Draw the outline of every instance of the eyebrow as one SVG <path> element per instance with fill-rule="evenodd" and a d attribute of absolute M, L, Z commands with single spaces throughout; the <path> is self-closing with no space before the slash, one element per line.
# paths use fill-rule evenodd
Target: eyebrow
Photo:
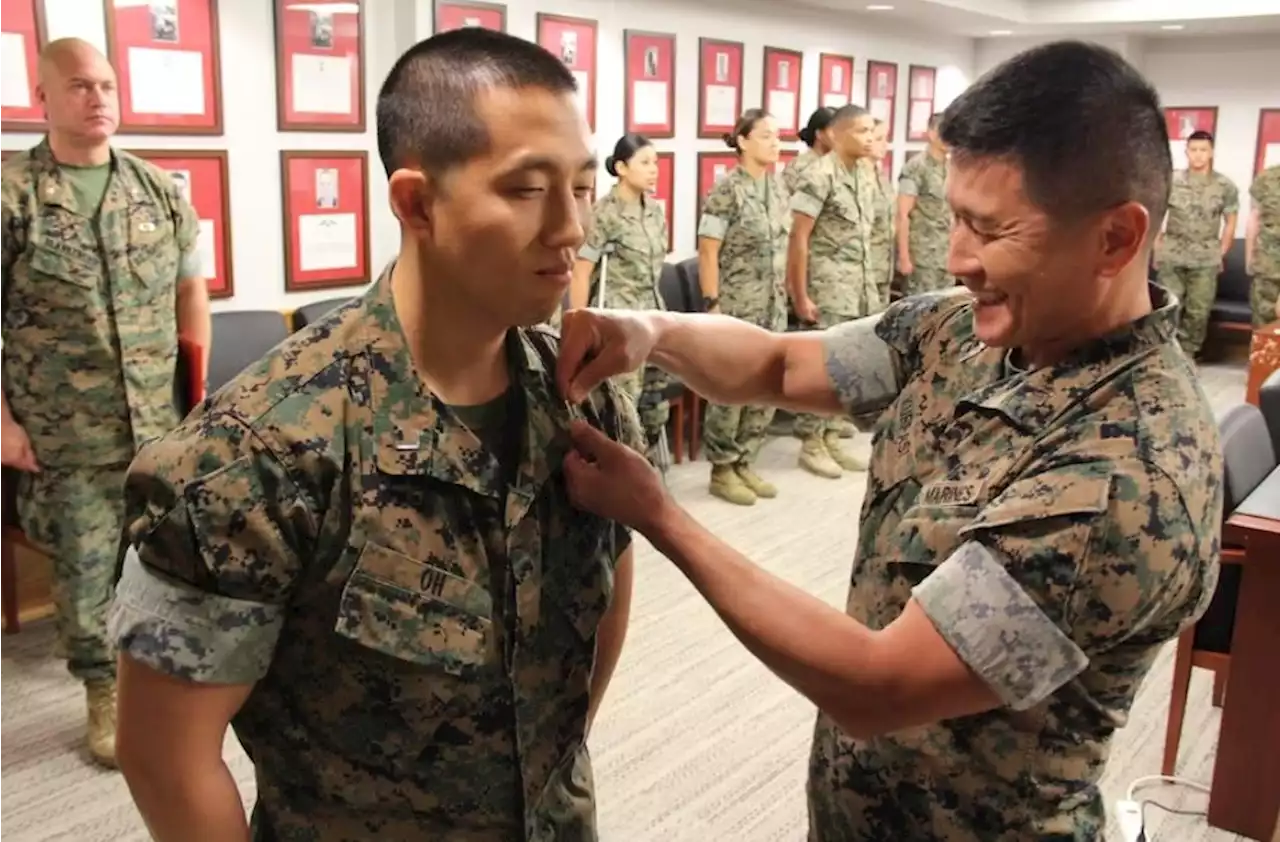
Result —
<path fill-rule="evenodd" d="M 533 170 L 556 173 L 562 169 L 563 162 L 559 159 L 548 156 L 538 155 L 529 155 L 519 159 L 508 168 L 508 173 L 514 173 Z M 598 160 L 595 156 L 591 156 L 582 163 L 578 169 L 579 172 L 595 171 L 598 167 Z"/>

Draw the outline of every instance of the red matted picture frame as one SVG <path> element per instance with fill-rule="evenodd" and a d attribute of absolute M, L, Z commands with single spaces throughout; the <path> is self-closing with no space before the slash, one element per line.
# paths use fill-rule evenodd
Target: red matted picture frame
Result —
<path fill-rule="evenodd" d="M 370 280 L 370 244 L 368 188 L 368 153 L 364 151 L 300 150 L 282 150 L 280 154 L 285 253 L 285 288 L 288 293 L 365 284 Z"/>
<path fill-rule="evenodd" d="M 624 30 L 625 132 L 640 134 L 651 139 L 668 139 L 675 137 L 675 116 L 674 93 L 676 50 L 676 38 L 675 34 L 629 30 Z"/>
<path fill-rule="evenodd" d="M 1262 108 L 1259 113 L 1259 118 L 1255 157 L 1255 165 L 1254 174 L 1257 175 L 1267 168 L 1268 161 L 1273 165 L 1280 165 L 1280 108 Z"/>
<path fill-rule="evenodd" d="M 743 43 L 702 37 L 699 41 L 699 84 L 697 137 L 701 139 L 721 139 L 724 135 L 732 132 L 742 111 L 744 48 Z"/>
<path fill-rule="evenodd" d="M 168 149 L 130 149 L 132 153 L 169 172 L 195 210 L 199 223 L 199 251 L 202 261 L 202 274 L 207 281 L 210 297 L 216 299 L 231 298 L 234 293 L 234 282 L 229 183 L 229 168 L 227 151 L 221 150 Z"/>
<path fill-rule="evenodd" d="M 801 126 L 800 107 L 803 54 L 798 51 L 765 46 L 763 53 L 763 77 L 764 107 L 774 118 L 778 126 L 780 138 L 784 141 L 794 141 Z"/>
<path fill-rule="evenodd" d="M 896 63 L 876 61 L 868 61 L 866 85 L 866 106 L 874 118 L 886 121 L 888 129 L 887 135 L 891 144 L 894 137 L 896 112 L 896 99 L 898 67 Z"/>
<path fill-rule="evenodd" d="M 120 105 L 120 133 L 160 135 L 219 135 L 223 134 L 218 8 L 217 0 L 161 0 L 149 3 L 123 5 L 111 0 L 104 0 L 108 56 L 117 74 Z"/>
<path fill-rule="evenodd" d="M 1207 131 L 1216 135 L 1216 127 L 1218 112 L 1217 106 L 1205 107 L 1165 107 L 1164 112 L 1171 149 L 1171 156 L 1174 170 L 1188 167 L 1185 147 L 1186 139 L 1195 131 Z"/>
<path fill-rule="evenodd" d="M 674 232 L 674 187 L 675 183 L 674 172 L 675 161 L 673 151 L 657 152 L 658 176 L 657 183 L 653 192 L 653 198 L 661 202 L 664 209 L 667 228 L 667 253 L 673 252 Z"/>
<path fill-rule="evenodd" d="M 596 105 L 598 38 L 597 21 L 590 19 L 538 12 L 536 17 L 537 43 L 559 57 L 573 74 L 578 84 L 578 100 L 590 129 L 594 133 L 596 129 Z"/>
<path fill-rule="evenodd" d="M 852 102 L 852 89 L 854 69 L 854 56 L 828 53 L 821 53 L 819 57 L 819 84 L 818 107 L 842 107 Z"/>
<path fill-rule="evenodd" d="M 697 156 L 697 176 L 695 226 L 700 221 L 703 202 L 718 179 L 733 170 L 738 164 L 738 156 L 732 152 L 699 152 Z"/>
<path fill-rule="evenodd" d="M 796 150 L 781 150 L 777 161 L 774 166 L 775 172 L 781 176 L 788 164 L 798 156 L 799 152 Z"/>
<path fill-rule="evenodd" d="M 922 141 L 928 139 L 928 124 L 934 113 L 935 108 L 937 68 L 910 64 L 908 84 L 908 120 L 906 141 Z"/>
<path fill-rule="evenodd" d="M 489 2 L 447 2 L 443 0 L 436 0 L 433 9 L 433 30 L 436 34 L 466 27 L 479 27 L 506 33 L 506 17 L 507 13 L 505 4 Z"/>
<path fill-rule="evenodd" d="M 6 52 L 20 45 L 23 53 L 19 62 L 17 56 L 11 57 L 13 72 L 21 68 L 26 78 L 7 80 L 4 86 L 6 97 L 0 104 L 0 129 L 7 132 L 43 132 L 46 127 L 45 114 L 36 94 L 38 57 L 47 40 L 43 0 L 4 0 L 0 5 L 0 18 L 6 38 Z M 12 71 L 7 60 L 4 70 L 6 74 Z"/>
<path fill-rule="evenodd" d="M 364 23 L 366 0 L 316 0 L 303 4 L 290 0 L 275 0 L 275 38 L 277 125 L 278 131 L 363 132 L 366 128 Z"/>

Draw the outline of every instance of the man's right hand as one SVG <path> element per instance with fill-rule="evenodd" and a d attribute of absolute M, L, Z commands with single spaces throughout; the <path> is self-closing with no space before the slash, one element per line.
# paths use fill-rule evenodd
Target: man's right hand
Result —
<path fill-rule="evenodd" d="M 7 421 L 3 424 L 2 437 L 0 444 L 0 460 L 5 466 L 32 473 L 40 473 L 40 468 L 28 436 L 25 431 L 17 422 Z"/>
<path fill-rule="evenodd" d="M 659 334 L 651 316 L 641 311 L 586 309 L 566 310 L 562 317 L 560 351 L 557 370 L 557 384 L 563 399 L 575 404 L 583 402 L 591 390 L 609 378 L 636 370 L 642 367 L 653 350 Z"/>

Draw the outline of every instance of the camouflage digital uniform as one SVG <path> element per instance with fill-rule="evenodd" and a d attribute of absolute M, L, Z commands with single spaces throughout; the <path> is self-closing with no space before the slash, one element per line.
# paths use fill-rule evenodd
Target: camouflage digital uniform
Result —
<path fill-rule="evenodd" d="M 659 202 L 647 197 L 639 203 L 628 201 L 616 187 L 595 204 L 592 226 L 577 257 L 595 265 L 591 278 L 591 306 L 597 304 L 601 261 L 607 247 L 612 245 L 613 251 L 608 257 L 604 307 L 621 309 L 666 309 L 658 283 L 667 254 L 668 234 L 665 215 Z M 667 423 L 670 412 L 669 402 L 661 395 L 671 381 L 665 372 L 653 365 L 617 378 L 619 385 L 639 408 L 641 420 L 649 442 L 654 444 Z"/>
<path fill-rule="evenodd" d="M 871 233 L 872 264 L 881 307 L 887 306 L 890 301 L 895 259 L 896 199 L 891 181 L 878 163 L 866 158 L 859 162 L 876 181 L 875 210 Z"/>
<path fill-rule="evenodd" d="M 258 788 L 253 839 L 363 842 L 368 839 L 570 842 L 596 839 L 593 781 L 585 731 L 599 622 L 612 599 L 615 563 L 630 541 L 627 530 L 571 507 L 562 470 L 570 421 L 580 417 L 634 448 L 642 448 L 636 412 L 612 384 L 599 388 L 579 407 L 559 399 L 554 381 L 557 339 L 546 326 L 510 331 L 506 347 L 512 382 L 503 416 L 488 425 L 462 421 L 464 407 L 446 406 L 420 382 L 395 311 L 388 270 L 365 295 L 294 335 L 189 416 L 172 434 L 143 448 L 128 475 L 131 550 L 125 560 L 111 624 L 121 652 L 151 668 L 194 682 L 257 684 L 232 724 L 254 763 Z"/>
<path fill-rule="evenodd" d="M 827 339 L 827 371 L 850 415 L 875 424 L 874 444 L 847 604 L 848 614 L 874 630 L 888 627 L 913 597 L 957 654 L 1003 701 L 997 709 L 860 740 L 850 738 L 825 714 L 817 722 L 809 771 L 810 837 L 814 842 L 1091 840 L 1100 838 L 1106 819 L 1098 784 L 1115 730 L 1123 726 L 1139 687 L 1162 647 L 1203 613 L 1216 586 L 1223 500 L 1221 455 L 1215 419 L 1190 363 L 1173 341 L 1177 310 L 1165 290 L 1151 286 L 1154 312 L 1045 368 L 1022 370 L 1005 350 L 985 346 L 974 337 L 970 295 L 939 293 L 900 300 L 879 317 L 843 325 Z"/>
<path fill-rule="evenodd" d="M 1250 188 L 1250 194 L 1253 205 L 1257 210 L 1259 226 L 1253 259 L 1251 290 L 1251 308 L 1255 327 L 1276 321 L 1276 302 L 1280 294 L 1280 165 L 1267 168 L 1255 178 Z"/>
<path fill-rule="evenodd" d="M 719 240 L 719 312 L 776 332 L 786 329 L 787 313 L 786 270 L 788 241 L 791 221 L 787 191 L 780 176 L 770 173 L 757 180 L 741 165 L 716 183 L 704 202 L 697 236 Z M 714 465 L 748 465 L 756 459 L 775 411 L 772 407 L 707 405 L 704 440 L 708 460 Z"/>
<path fill-rule="evenodd" d="M 882 310 L 875 269 L 875 257 L 871 247 L 872 231 L 879 194 L 878 179 L 861 166 L 846 167 L 834 151 L 803 172 L 791 197 L 791 210 L 815 219 L 809 242 L 807 294 L 819 310 L 819 327 L 826 328 Z M 796 415 L 795 432 L 803 438 L 824 437 L 838 428 L 831 420 L 805 413 Z"/>
<path fill-rule="evenodd" d="M 904 279 L 906 295 L 945 289 L 955 285 L 955 279 L 946 271 L 952 214 L 946 198 L 945 187 L 947 168 L 947 159 L 937 159 L 926 150 L 905 162 L 899 176 L 898 191 L 900 195 L 915 197 L 915 203 L 908 217 L 908 244 L 913 270 L 912 274 Z"/>
<path fill-rule="evenodd" d="M 794 193 L 801 178 L 805 172 L 825 157 L 810 148 L 800 153 L 790 160 L 783 169 L 782 180 L 789 194 Z"/>
<path fill-rule="evenodd" d="M 1158 259 L 1158 282 L 1172 293 L 1182 305 L 1178 331 L 1178 341 L 1189 356 L 1194 357 L 1200 350 L 1205 338 L 1210 313 L 1217 291 L 1217 280 L 1224 264 L 1221 244 L 1223 216 L 1238 213 L 1238 189 L 1231 180 L 1217 171 L 1201 174 L 1179 169 L 1173 175 L 1162 247 Z"/>
<path fill-rule="evenodd" d="M 86 168 L 59 166 L 46 140 L 3 163 L 3 359 L 5 399 L 16 422 L 26 430 L 42 472 L 20 474 L 17 511 L 24 534 L 52 556 L 59 656 L 67 659 L 71 673 L 86 682 L 112 678 L 116 661 L 106 633 L 106 617 L 123 528 L 122 492 L 125 472 L 139 444 L 172 428 L 179 419 L 174 393 L 177 352 L 177 281 L 199 275 L 196 215 L 166 172 L 124 151 L 113 151 L 110 165 L 99 171 L 106 184 L 99 203 L 80 189 Z"/>

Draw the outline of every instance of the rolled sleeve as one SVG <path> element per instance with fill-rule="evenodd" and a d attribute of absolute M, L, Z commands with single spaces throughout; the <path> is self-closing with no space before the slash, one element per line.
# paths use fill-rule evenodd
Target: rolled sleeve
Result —
<path fill-rule="evenodd" d="M 704 212 L 700 220 L 697 232 L 697 236 L 711 239 L 720 240 L 724 239 L 728 229 L 728 222 L 721 218 Z"/>
<path fill-rule="evenodd" d="M 824 201 L 807 192 L 797 191 L 790 196 L 790 208 L 793 213 L 798 213 L 815 219 L 819 216 L 824 205 Z"/>
<path fill-rule="evenodd" d="M 902 386 L 898 373 L 899 369 L 892 348 L 876 333 L 881 316 L 877 315 L 844 323 L 824 332 L 823 338 L 826 369 L 830 383 L 846 412 L 855 416 L 873 412 L 888 406 L 896 397 Z"/>
<path fill-rule="evenodd" d="M 1239 211 L 1239 191 L 1237 186 L 1232 182 L 1228 182 L 1224 200 L 1224 214 L 1237 214 Z"/>
<path fill-rule="evenodd" d="M 919 195 L 919 186 L 913 177 L 905 174 L 899 177 L 898 186 L 898 191 L 899 195 L 915 197 Z"/>

